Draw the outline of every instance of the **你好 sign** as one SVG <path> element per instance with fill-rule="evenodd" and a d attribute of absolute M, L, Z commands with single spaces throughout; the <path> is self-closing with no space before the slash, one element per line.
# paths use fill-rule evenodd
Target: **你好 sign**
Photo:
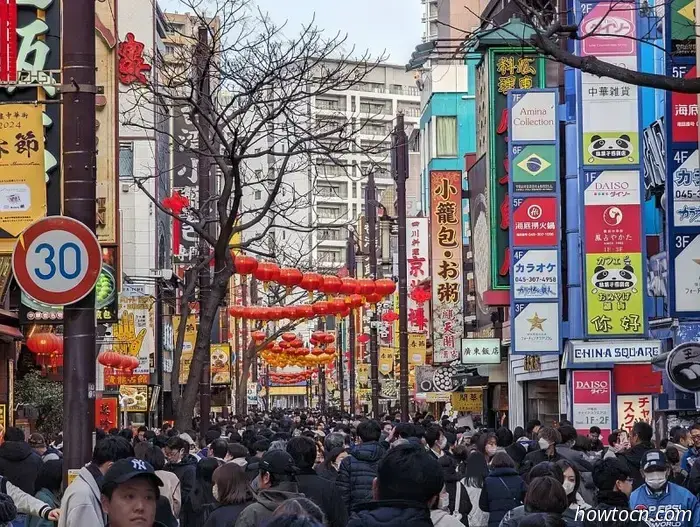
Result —
<path fill-rule="evenodd" d="M 576 370 L 571 373 L 572 383 L 572 424 L 579 434 L 587 435 L 591 426 L 598 426 L 601 430 L 601 440 L 605 442 L 612 429 L 611 415 L 612 387 L 611 372 L 607 370 L 586 371 L 582 370 Z"/>

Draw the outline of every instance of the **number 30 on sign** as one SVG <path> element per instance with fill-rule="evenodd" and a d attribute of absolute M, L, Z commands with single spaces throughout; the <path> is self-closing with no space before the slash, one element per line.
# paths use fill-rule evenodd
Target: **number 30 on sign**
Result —
<path fill-rule="evenodd" d="M 37 301 L 48 305 L 61 306 L 77 302 L 90 293 L 95 286 L 102 267 L 101 249 L 95 234 L 79 221 L 63 216 L 53 216 L 39 220 L 31 225 L 20 234 L 12 256 L 13 273 L 21 289 L 28 295 Z"/>

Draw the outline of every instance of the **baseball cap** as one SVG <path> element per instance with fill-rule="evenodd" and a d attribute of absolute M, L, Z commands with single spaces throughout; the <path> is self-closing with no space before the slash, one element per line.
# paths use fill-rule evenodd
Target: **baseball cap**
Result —
<path fill-rule="evenodd" d="M 259 469 L 270 473 L 282 475 L 287 474 L 295 474 L 297 470 L 291 455 L 284 450 L 280 450 L 268 450 L 263 456 L 259 464 Z"/>
<path fill-rule="evenodd" d="M 666 458 L 664 452 L 657 450 L 649 450 L 644 453 L 641 459 L 640 464 L 641 469 L 646 472 L 657 471 L 665 471 L 667 467 Z"/>
<path fill-rule="evenodd" d="M 148 478 L 155 483 L 156 487 L 164 486 L 162 480 L 155 474 L 155 470 L 148 462 L 132 457 L 114 462 L 105 475 L 102 484 L 103 488 L 120 485 L 136 477 L 144 477 Z"/>

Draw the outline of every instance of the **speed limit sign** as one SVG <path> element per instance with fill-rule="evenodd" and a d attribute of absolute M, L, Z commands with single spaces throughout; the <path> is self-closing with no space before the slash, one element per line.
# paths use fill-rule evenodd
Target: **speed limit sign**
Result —
<path fill-rule="evenodd" d="M 61 306 L 74 303 L 85 297 L 94 288 L 102 268 L 101 248 L 95 234 L 82 223 L 74 219 L 63 216 L 52 216 L 39 220 L 31 225 L 20 234 L 12 255 L 12 267 L 14 276 L 21 289 L 28 295 L 37 301 L 51 306 Z"/>

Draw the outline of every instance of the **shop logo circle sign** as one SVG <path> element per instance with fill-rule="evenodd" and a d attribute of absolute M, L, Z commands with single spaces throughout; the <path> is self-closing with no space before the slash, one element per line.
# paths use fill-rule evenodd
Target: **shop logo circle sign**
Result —
<path fill-rule="evenodd" d="M 21 289 L 36 301 L 53 306 L 62 306 L 74 303 L 85 297 L 94 289 L 102 267 L 101 249 L 95 234 L 82 223 L 72 218 L 61 216 L 52 216 L 39 220 L 28 227 L 19 236 L 12 255 L 12 265 L 13 273 Z"/>
<path fill-rule="evenodd" d="M 623 218 L 623 213 L 621 209 L 615 206 L 612 206 L 607 208 L 604 212 L 603 219 L 607 225 L 612 226 L 617 226 L 622 222 Z"/>
<path fill-rule="evenodd" d="M 527 214 L 529 218 L 534 220 L 539 219 L 542 215 L 542 208 L 538 205 L 534 204 L 534 205 L 529 206 L 527 210 Z"/>
<path fill-rule="evenodd" d="M 673 385 L 680 390 L 693 393 L 700 391 L 700 343 L 691 342 L 679 345 L 670 351 L 666 359 L 666 372 Z"/>

